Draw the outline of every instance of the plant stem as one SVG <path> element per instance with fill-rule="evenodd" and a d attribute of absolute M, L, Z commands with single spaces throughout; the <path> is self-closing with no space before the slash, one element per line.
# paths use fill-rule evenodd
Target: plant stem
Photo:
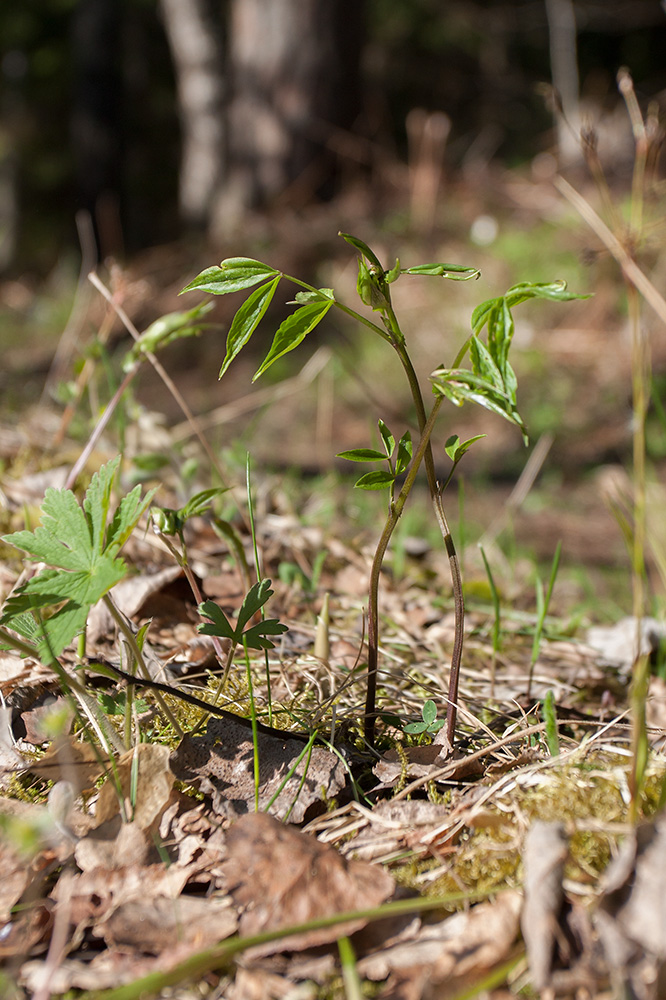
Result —
<path fill-rule="evenodd" d="M 366 701 L 364 720 L 364 735 L 367 743 L 372 746 L 374 742 L 374 732 L 376 717 L 376 691 L 378 660 L 378 591 L 381 568 L 388 544 L 402 512 L 425 454 L 430 448 L 430 438 L 443 397 L 438 396 L 423 429 L 420 440 L 401 490 L 391 507 L 373 559 L 370 576 L 368 615 L 368 663 Z"/>
<path fill-rule="evenodd" d="M 441 497 L 441 493 L 438 489 L 433 498 L 435 512 L 445 544 L 449 561 L 453 585 L 454 600 L 455 634 L 452 655 L 446 719 L 447 727 L 447 739 L 449 747 L 453 746 L 457 716 L 457 711 L 460 671 L 464 639 L 464 603 L 462 581 L 459 564 L 453 541 L 445 514 Z"/>
<path fill-rule="evenodd" d="M 151 680 L 150 673 L 144 659 L 133 632 L 114 603 L 108 593 L 102 598 L 106 606 L 127 642 L 142 674 L 145 679 Z M 169 722 L 178 738 L 182 739 L 184 734 L 173 714 L 164 700 L 160 692 L 156 690 L 155 697 L 165 717 Z"/>

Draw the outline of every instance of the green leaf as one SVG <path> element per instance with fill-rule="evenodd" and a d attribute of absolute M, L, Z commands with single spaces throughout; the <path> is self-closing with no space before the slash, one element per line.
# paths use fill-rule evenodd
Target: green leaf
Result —
<path fill-rule="evenodd" d="M 472 267 L 442 263 L 431 263 L 429 264 L 419 265 L 402 270 L 402 273 L 413 275 L 418 275 L 439 276 L 448 278 L 452 280 L 467 280 L 480 277 L 480 271 Z"/>
<path fill-rule="evenodd" d="M 271 587 L 272 580 L 266 578 L 259 581 L 253 585 L 246 595 L 239 610 L 237 618 L 237 629 L 242 630 L 248 622 L 263 606 L 273 594 Z"/>
<path fill-rule="evenodd" d="M 386 452 L 386 456 L 390 458 L 392 456 L 395 446 L 395 438 L 388 427 L 383 420 L 379 419 L 378 426 L 381 438 Z"/>
<path fill-rule="evenodd" d="M 445 451 L 448 457 L 453 461 L 455 461 L 455 456 L 460 440 L 458 435 L 454 434 L 448 438 L 445 444 Z"/>
<path fill-rule="evenodd" d="M 429 698 L 424 704 L 422 710 L 422 717 L 424 722 L 429 726 L 434 722 L 437 717 L 437 710 L 435 702 Z"/>
<path fill-rule="evenodd" d="M 418 722 L 414 723 L 410 723 L 405 725 L 403 731 L 406 733 L 414 735 L 423 733 L 427 731 L 427 723 L 423 722 Z"/>
<path fill-rule="evenodd" d="M 141 335 L 126 355 L 122 366 L 124 372 L 128 372 L 148 353 L 153 353 L 176 340 L 199 335 L 204 327 L 201 323 L 195 322 L 213 308 L 213 302 L 203 302 L 188 311 L 173 312 L 163 316 L 151 324 Z"/>
<path fill-rule="evenodd" d="M 396 474 L 398 475 L 405 471 L 411 461 L 413 449 L 410 431 L 406 431 L 400 440 L 398 446 L 398 450 L 396 458 Z"/>
<path fill-rule="evenodd" d="M 357 237 L 341 232 L 339 234 L 346 242 L 357 250 L 369 261 L 383 272 L 382 266 L 378 258 L 368 245 Z"/>
<path fill-rule="evenodd" d="M 266 638 L 267 635 L 279 635 L 289 630 L 287 626 L 279 622 L 279 619 L 267 619 L 249 628 L 243 633 L 242 638 L 243 643 L 249 648 L 256 649 L 273 649 L 275 644 L 271 640 Z"/>
<path fill-rule="evenodd" d="M 472 437 L 461 444 L 455 449 L 453 459 L 454 463 L 457 463 L 471 446 L 472 444 L 486 436 L 485 434 L 480 434 Z"/>
<path fill-rule="evenodd" d="M 303 305 L 281 323 L 275 335 L 270 350 L 251 381 L 254 381 L 270 367 L 276 360 L 297 347 L 303 340 L 323 319 L 334 303 L 329 298 Z"/>
<path fill-rule="evenodd" d="M 385 279 L 388 284 L 395 282 L 402 272 L 399 259 L 396 260 L 394 267 L 389 271 L 385 273 Z"/>
<path fill-rule="evenodd" d="M 248 258 L 239 257 L 223 260 L 219 266 L 210 267 L 204 270 L 183 289 L 180 294 L 193 290 L 208 292 L 217 295 L 221 295 L 249 288 L 265 279 L 280 274 L 275 269 L 261 262 Z"/>
<path fill-rule="evenodd" d="M 228 487 L 220 487 L 216 488 L 211 488 L 194 494 L 182 508 L 178 512 L 184 524 L 190 517 L 200 516 L 209 509 L 214 498 L 228 491 Z"/>
<path fill-rule="evenodd" d="M 336 457 L 355 462 L 365 462 L 386 461 L 387 456 L 378 450 L 359 448 L 338 453 Z"/>
<path fill-rule="evenodd" d="M 216 636 L 229 639 L 236 644 L 239 640 L 235 630 L 222 610 L 215 602 L 208 600 L 200 605 L 198 609 L 200 615 L 210 619 L 210 623 L 203 623 L 198 625 L 197 630 L 200 634 Z"/>
<path fill-rule="evenodd" d="M 250 338 L 264 315 L 274 295 L 282 275 L 279 275 L 269 282 L 253 292 L 238 310 L 228 333 L 226 355 L 219 373 L 219 379 L 223 376 L 232 361 Z"/>
<path fill-rule="evenodd" d="M 324 299 L 328 299 L 334 302 L 335 298 L 334 288 L 323 287 L 315 290 L 303 290 L 299 291 L 295 294 L 294 301 L 299 304 L 304 304 L 320 302 Z"/>
<path fill-rule="evenodd" d="M 377 470 L 366 474 L 359 478 L 354 485 L 357 488 L 368 490 L 380 490 L 391 486 L 396 477 L 389 471 Z"/>
<path fill-rule="evenodd" d="M 142 500 L 138 486 L 122 500 L 107 528 L 111 494 L 119 460 L 115 459 L 100 469 L 92 478 L 81 508 L 71 490 L 47 489 L 42 508 L 42 523 L 34 532 L 24 531 L 5 536 L 5 540 L 26 552 L 30 558 L 42 560 L 50 566 L 25 583 L 5 604 L 1 623 L 25 631 L 23 615 L 29 613 L 35 617 L 36 633 L 40 636 L 39 651 L 47 662 L 59 655 L 85 625 L 90 608 L 124 577 L 127 568 L 117 554 L 150 501 L 152 493 Z M 41 610 L 60 605 L 52 616 L 42 616 Z"/>

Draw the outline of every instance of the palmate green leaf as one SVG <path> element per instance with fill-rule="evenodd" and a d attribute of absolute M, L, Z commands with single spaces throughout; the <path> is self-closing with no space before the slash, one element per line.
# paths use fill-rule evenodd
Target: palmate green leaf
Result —
<path fill-rule="evenodd" d="M 387 455 L 374 449 L 359 448 L 341 452 L 336 455 L 336 457 L 355 462 L 365 462 L 386 461 Z"/>
<path fill-rule="evenodd" d="M 57 490 L 51 487 L 46 490 L 45 498 L 42 507 L 42 524 L 33 531 L 20 531 L 4 536 L 4 541 L 26 552 L 32 559 L 68 570 L 88 570 L 92 557 L 90 532 L 85 516 L 73 493 L 68 490 Z"/>
<path fill-rule="evenodd" d="M 214 601 L 205 601 L 199 608 L 199 613 L 211 621 L 199 625 L 198 630 L 201 634 L 212 635 L 230 639 L 235 644 L 246 643 L 250 649 L 268 649 L 273 648 L 272 642 L 264 637 L 268 635 L 277 635 L 287 631 L 287 626 L 282 624 L 276 619 L 266 619 L 244 631 L 245 627 L 251 619 L 263 606 L 273 593 L 270 579 L 261 579 L 248 592 L 239 610 L 235 628 L 220 607 Z"/>
<path fill-rule="evenodd" d="M 302 306 L 283 321 L 280 325 L 275 335 L 270 349 L 264 360 L 253 377 L 252 382 L 261 376 L 276 360 L 297 347 L 304 339 L 324 318 L 333 305 L 332 299 L 324 298 Z"/>
<path fill-rule="evenodd" d="M 197 290 L 217 295 L 221 295 L 249 288 L 261 281 L 279 274 L 275 269 L 263 263 L 253 259 L 242 257 L 224 259 L 219 266 L 210 267 L 204 270 L 183 289 L 180 294 L 193 290 Z"/>
<path fill-rule="evenodd" d="M 394 474 L 387 470 L 377 470 L 368 473 L 360 477 L 353 486 L 356 488 L 367 490 L 379 490 L 387 488 L 391 486 L 395 480 Z"/>
<path fill-rule="evenodd" d="M 401 273 L 412 275 L 438 276 L 447 278 L 451 280 L 464 281 L 472 279 L 478 279 L 481 273 L 478 269 L 466 266 L 436 262 L 402 269 Z"/>
<path fill-rule="evenodd" d="M 117 554 L 152 498 L 154 491 L 142 499 L 138 486 L 120 502 L 108 529 L 106 525 L 109 513 L 111 493 L 119 462 L 118 458 L 103 466 L 93 477 L 81 507 L 71 490 L 47 489 L 42 508 L 42 523 L 34 532 L 24 531 L 5 536 L 4 540 L 25 551 L 30 558 L 46 562 L 52 568 L 44 570 L 21 587 L 5 605 L 1 623 L 15 628 L 22 614 L 61 605 L 55 615 L 39 619 L 38 630 L 42 637 L 40 649 L 43 654 L 59 655 L 84 626 L 90 608 L 124 577 L 127 568 Z"/>
<path fill-rule="evenodd" d="M 281 278 L 280 273 L 275 278 L 252 293 L 238 310 L 232 322 L 227 338 L 226 354 L 219 373 L 219 379 L 223 376 L 230 364 L 243 347 L 247 343 L 263 317 L 274 295 Z"/>

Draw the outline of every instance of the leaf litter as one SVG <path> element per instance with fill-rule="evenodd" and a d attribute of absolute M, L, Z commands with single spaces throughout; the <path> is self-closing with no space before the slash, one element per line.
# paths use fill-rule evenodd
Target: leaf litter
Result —
<path fill-rule="evenodd" d="M 324 573 L 320 588 L 335 595 L 328 663 L 308 652 L 315 635 L 300 622 L 300 642 L 270 657 L 276 725 L 266 725 L 262 664 L 253 665 L 255 698 L 263 711 L 253 740 L 245 685 L 234 678 L 223 717 L 211 716 L 205 728 L 168 747 L 160 730 L 113 762 L 94 753 L 68 726 L 55 738 L 40 730 L 39 713 L 60 691 L 51 673 L 35 661 L 4 657 L 0 685 L 11 713 L 3 730 L 3 780 L 13 798 L 1 798 L 3 961 L 25 996 L 136 987 L 135 995 L 161 994 L 160 975 L 183 979 L 183 997 L 198 996 L 204 982 L 210 995 L 233 998 L 340 995 L 337 939 L 350 937 L 360 975 L 382 997 L 427 1000 L 483 990 L 497 998 L 531 985 L 545 995 L 606 994 L 621 986 L 647 998 L 658 996 L 664 973 L 663 823 L 656 819 L 633 831 L 627 823 L 628 728 L 616 706 L 626 688 L 626 669 L 603 652 L 566 640 L 544 639 L 535 671 L 535 694 L 554 688 L 562 753 L 555 759 L 548 753 L 538 702 L 521 704 L 530 659 L 530 639 L 508 625 L 492 715 L 483 710 L 488 698 L 486 619 L 476 612 L 468 616 L 468 653 L 463 667 L 460 738 L 453 757 L 439 742 L 408 740 L 394 719 L 386 720 L 388 743 L 373 761 L 359 750 L 352 732 L 360 701 L 353 670 L 362 637 L 363 589 L 357 585 L 368 557 L 335 541 L 335 568 Z M 388 716 L 417 721 L 428 697 L 441 709 L 453 632 L 420 583 L 385 583 L 382 699 Z M 159 624 L 150 628 L 151 676 L 207 699 L 216 680 L 189 670 L 186 685 L 168 668 L 174 649 L 185 649 L 194 636 L 192 604 L 176 586 L 183 575 L 153 558 L 149 571 L 119 585 L 122 611 L 138 630 L 159 612 Z M 220 595 L 228 612 L 236 614 L 243 592 L 219 574 L 219 557 L 202 536 L 198 566 L 206 596 Z M 91 649 L 113 664 L 123 660 L 107 617 L 94 622 Z M 653 677 L 648 712 L 654 743 L 663 737 L 663 684 Z M 266 565 L 275 566 L 294 554 L 278 531 L 262 537 Z M 297 613 L 304 597 L 278 582 L 275 599 Z M 656 805 L 664 765 L 655 754 L 647 787 Z M 316 711 L 331 698 L 338 704 L 332 752 L 330 720 Z M 431 578 L 446 579 L 433 553 L 420 553 L 419 568 L 432 562 Z M 315 723 L 329 743 L 308 744 L 305 732 Z M 186 731 L 202 718 L 180 702 Z M 307 567 L 315 556 L 300 541 L 299 561 Z M 237 936 L 248 937 L 251 947 L 235 952 Z M 114 690 L 110 678 L 98 678 L 103 690 Z"/>

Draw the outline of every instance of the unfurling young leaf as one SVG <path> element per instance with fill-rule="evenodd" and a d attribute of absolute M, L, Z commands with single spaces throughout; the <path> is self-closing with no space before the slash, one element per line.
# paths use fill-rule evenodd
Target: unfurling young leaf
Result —
<path fill-rule="evenodd" d="M 123 362 L 123 371 L 129 372 L 144 355 L 154 352 L 178 339 L 199 335 L 204 326 L 198 321 L 213 308 L 213 302 L 205 302 L 187 311 L 175 312 L 163 316 L 150 325 L 141 335 L 126 356 Z"/>
<path fill-rule="evenodd" d="M 480 272 L 477 268 L 441 263 L 432 263 L 403 269 L 401 273 L 412 275 L 437 276 L 445 277 L 454 280 L 461 280 L 478 279 L 480 276 Z"/>
<path fill-rule="evenodd" d="M 386 452 L 386 456 L 390 458 L 392 456 L 395 446 L 395 438 L 388 427 L 383 420 L 379 419 L 378 426 L 381 438 Z"/>
<path fill-rule="evenodd" d="M 413 449 L 410 431 L 407 431 L 399 441 L 398 446 L 395 469 L 397 475 L 402 474 L 408 467 L 412 457 Z"/>

